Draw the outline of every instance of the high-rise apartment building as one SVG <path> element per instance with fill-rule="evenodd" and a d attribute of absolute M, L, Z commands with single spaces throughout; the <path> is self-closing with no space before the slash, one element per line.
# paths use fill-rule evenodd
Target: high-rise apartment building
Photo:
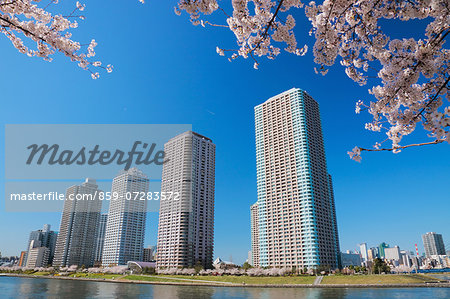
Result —
<path fill-rule="evenodd" d="M 94 265 L 95 243 L 95 238 L 97 229 L 99 222 L 102 202 L 98 199 L 100 191 L 94 179 L 88 178 L 80 185 L 76 185 L 69 187 L 66 191 L 66 197 L 61 220 L 60 231 L 58 235 L 53 263 L 53 266 L 61 267 L 75 265 L 88 267 Z"/>
<path fill-rule="evenodd" d="M 147 199 L 146 195 L 149 190 L 149 180 L 145 174 L 136 168 L 132 168 L 127 171 L 121 171 L 113 180 L 111 192 L 112 195 L 119 198 L 115 200 L 111 200 L 108 214 L 102 258 L 102 263 L 104 266 L 115 265 L 126 265 L 128 261 L 142 261 L 145 231 L 147 200 L 141 200 L 141 196 L 134 196 L 137 194 L 145 194 L 145 199 Z"/>
<path fill-rule="evenodd" d="M 47 247 L 39 246 L 40 242 L 38 241 L 32 240 L 30 244 L 30 245 L 27 256 L 26 267 L 34 268 L 35 267 L 46 267 L 48 266 L 50 251 L 51 250 Z"/>
<path fill-rule="evenodd" d="M 368 252 L 367 243 L 364 243 L 360 244 L 360 251 L 361 257 L 364 262 L 368 261 Z"/>
<path fill-rule="evenodd" d="M 256 202 L 255 204 L 251 205 L 250 209 L 251 211 L 251 244 L 252 248 L 251 253 L 252 256 L 251 261 L 251 266 L 255 266 L 259 265 L 259 261 L 258 230 L 258 206 Z"/>
<path fill-rule="evenodd" d="M 211 268 L 213 256 L 214 220 L 215 165 L 215 146 L 211 139 L 191 131 L 187 131 L 173 138 L 165 144 L 164 149 L 167 160 L 163 165 L 161 192 L 167 194 L 171 191 L 175 198 L 160 201 L 160 207 L 157 249 L 157 267 L 187 267 L 199 264 L 206 268 Z"/>
<path fill-rule="evenodd" d="M 108 214 L 101 214 L 100 217 L 99 224 L 96 235 L 95 246 L 95 250 L 94 259 L 95 263 L 100 264 L 101 264 L 102 259 L 102 255 L 104 243 L 106 228 Z"/>
<path fill-rule="evenodd" d="M 424 243 L 425 253 L 428 258 L 432 255 L 445 255 L 446 253 L 445 246 L 443 240 L 442 235 L 434 232 L 429 232 L 423 235 L 422 234 L 423 245 Z"/>
<path fill-rule="evenodd" d="M 258 237 L 259 267 L 283 267 L 312 268 L 320 266 L 335 268 L 340 266 L 340 253 L 335 209 L 331 177 L 327 170 L 319 108 L 318 103 L 304 91 L 294 88 L 269 99 L 255 108 L 256 142 L 258 229 Z"/>
<path fill-rule="evenodd" d="M 390 247 L 389 246 L 389 245 L 384 242 L 382 243 L 378 246 L 378 256 L 379 258 L 384 259 L 385 257 L 385 249 Z"/>
<path fill-rule="evenodd" d="M 51 224 L 45 224 L 42 229 L 30 232 L 30 234 L 27 246 L 27 252 L 30 248 L 30 246 L 33 240 L 34 244 L 33 248 L 38 247 L 45 247 L 49 248 L 48 260 L 47 261 L 50 265 L 53 261 L 53 260 L 57 238 L 57 232 L 51 230 Z M 27 254 L 25 254 L 23 262 L 24 266 L 26 264 Z"/>

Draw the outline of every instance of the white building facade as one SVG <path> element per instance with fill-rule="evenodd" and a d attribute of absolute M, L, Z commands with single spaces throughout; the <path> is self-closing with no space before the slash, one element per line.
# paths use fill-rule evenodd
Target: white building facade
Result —
<path fill-rule="evenodd" d="M 132 168 L 126 171 L 121 171 L 113 180 L 111 192 L 112 196 L 117 196 L 118 199 L 110 201 L 110 204 L 106 226 L 105 237 L 102 255 L 102 266 L 117 265 L 126 265 L 128 261 L 142 261 L 143 257 L 143 248 L 145 231 L 147 200 L 141 200 L 140 196 L 136 197 L 135 194 L 146 194 L 149 190 L 149 180 L 145 174 L 136 168 Z"/>
<path fill-rule="evenodd" d="M 50 249 L 46 247 L 37 247 L 33 248 L 30 248 L 28 252 L 28 259 L 27 257 L 26 267 L 32 268 L 39 267 L 47 267 L 48 265 L 49 257 L 50 253 Z"/>
<path fill-rule="evenodd" d="M 363 261 L 363 262 L 367 262 L 368 260 L 368 252 L 367 243 L 364 243 L 360 244 L 360 251 L 361 257 Z"/>
<path fill-rule="evenodd" d="M 211 268 L 212 264 L 214 240 L 214 206 L 215 184 L 215 146 L 211 139 L 191 131 L 187 131 L 169 140 L 164 147 L 166 161 L 163 166 L 161 189 L 162 194 L 173 194 L 172 198 L 160 201 L 160 207 L 157 248 L 157 268 L 191 267 L 199 264 L 206 268 Z"/>

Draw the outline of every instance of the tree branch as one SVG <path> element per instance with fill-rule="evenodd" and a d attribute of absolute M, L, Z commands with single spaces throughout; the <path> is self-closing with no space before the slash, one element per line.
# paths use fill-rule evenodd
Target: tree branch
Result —
<path fill-rule="evenodd" d="M 279 2 L 275 12 L 274 13 L 271 19 L 266 27 L 264 32 L 261 38 L 258 42 L 256 46 L 252 49 L 250 50 L 248 54 L 250 54 L 255 51 L 266 38 L 268 34 L 268 31 L 272 25 L 284 1 L 285 0 L 280 0 L 280 2 Z"/>
<path fill-rule="evenodd" d="M 428 108 L 431 103 L 435 101 L 442 90 L 449 82 L 450 80 L 450 75 L 444 83 L 439 89 L 432 99 L 428 102 L 426 106 L 422 108 L 420 112 L 413 118 L 413 122 L 418 117 Z"/>
<path fill-rule="evenodd" d="M 404 146 L 398 146 L 394 148 L 390 148 L 372 149 L 368 149 L 359 147 L 360 150 L 363 151 L 392 151 L 400 149 L 404 149 L 409 147 L 418 146 L 431 145 L 438 144 L 444 142 L 444 140 L 442 139 L 437 139 L 431 142 L 422 143 L 406 145 Z"/>

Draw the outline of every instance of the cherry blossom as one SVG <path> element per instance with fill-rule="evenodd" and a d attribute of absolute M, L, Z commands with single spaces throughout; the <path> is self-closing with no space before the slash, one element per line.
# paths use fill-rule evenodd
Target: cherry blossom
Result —
<path fill-rule="evenodd" d="M 177 8 L 176 6 L 175 11 L 179 16 L 183 10 L 190 15 L 191 22 L 195 25 L 200 25 L 204 26 L 209 25 L 229 28 L 234 34 L 237 40 L 238 48 L 234 50 L 218 48 L 216 50 L 219 55 L 224 56 L 224 52 L 233 52 L 230 56 L 231 61 L 239 57 L 247 58 L 251 57 L 254 61 L 254 67 L 256 70 L 259 64 L 254 56 L 259 57 L 265 56 L 270 59 L 273 59 L 280 54 L 280 47 L 272 45 L 274 42 L 286 44 L 285 51 L 301 56 L 306 53 L 307 47 L 298 48 L 296 39 L 293 30 L 296 23 L 294 17 L 288 14 L 282 20 L 281 12 L 285 12 L 294 7 L 298 8 L 303 6 L 301 2 L 297 0 L 282 0 L 277 2 L 264 0 L 231 0 L 233 10 L 231 14 L 227 14 L 218 4 L 217 0 L 179 0 Z M 226 24 L 219 25 L 206 21 L 200 19 L 200 14 L 209 15 L 218 10 L 221 10 L 226 18 Z"/>
<path fill-rule="evenodd" d="M 358 147 L 360 152 L 353 150 L 348 154 L 354 159 L 360 161 L 362 151 L 390 151 L 397 153 L 408 147 L 450 142 L 449 68 L 450 60 L 450 49 L 443 47 L 450 32 L 450 2 L 446 0 L 417 0 L 399 1 L 377 0 L 326 0 L 321 3 L 309 2 L 306 6 L 300 0 L 231 0 L 231 11 L 227 12 L 216 0 L 179 0 L 174 10 L 177 15 L 187 12 L 193 25 L 224 27 L 228 29 L 236 36 L 237 49 L 228 49 L 218 46 L 216 52 L 232 61 L 240 57 L 252 59 L 255 70 L 260 67 L 259 57 L 274 59 L 284 50 L 295 55 L 302 56 L 309 50 L 306 45 L 299 47 L 294 32 L 297 21 L 289 12 L 294 9 L 304 9 L 312 28 L 306 28 L 315 39 L 313 50 L 314 60 L 320 66 L 314 70 L 324 76 L 337 59 L 345 69 L 346 75 L 361 86 L 368 85 L 372 101 L 357 100 L 355 112 L 367 111 L 373 120 L 365 125 L 368 130 L 386 133 L 386 139 L 374 143 L 373 148 Z M 93 79 L 99 78 L 100 74 L 92 68 L 102 68 L 109 73 L 114 69 L 111 64 L 104 66 L 101 62 L 93 59 L 97 44 L 95 40 L 84 46 L 71 38 L 71 30 L 78 27 L 77 19 L 84 19 L 83 15 L 76 15 L 85 10 L 85 5 L 79 2 L 68 16 L 53 14 L 49 10 L 59 1 L 53 0 L 46 6 L 38 0 L 0 0 L 0 32 L 4 34 L 18 51 L 29 56 L 37 56 L 50 62 L 55 52 L 61 52 L 80 67 L 90 72 Z M 423 38 L 392 39 L 381 29 L 380 20 L 408 21 L 420 19 L 428 22 Z M 419 125 L 428 132 L 429 142 L 405 145 L 400 144 L 404 137 L 414 132 Z M 221 13 L 224 18 L 223 24 L 216 24 L 205 18 L 214 13 Z M 34 50 L 27 45 L 30 40 L 37 44 Z M 20 35 L 28 39 L 23 42 Z"/>
<path fill-rule="evenodd" d="M 449 140 L 448 116 L 437 111 L 445 109 L 444 100 L 448 105 L 450 51 L 442 47 L 450 29 L 450 2 L 443 0 L 413 1 L 375 1 L 371 0 L 349 1 L 325 1 L 320 5 L 311 2 L 306 9 L 306 13 L 313 26 L 313 32 L 316 38 L 314 49 L 315 62 L 325 68 L 334 64 L 337 58 L 344 67 L 347 76 L 361 85 L 366 85 L 370 74 L 379 81 L 368 91 L 376 99 L 368 104 L 358 101 L 354 112 L 359 113 L 362 109 L 366 110 L 373 116 L 373 121 L 365 125 L 366 129 L 376 132 L 384 131 L 387 137 L 384 141 L 376 142 L 373 149 L 360 148 L 349 153 L 350 157 L 360 162 L 360 151 L 381 151 L 386 150 L 397 153 L 406 147 L 439 143 Z M 425 39 L 391 39 L 383 32 L 379 22 L 383 19 L 392 19 L 403 21 L 426 18 L 430 20 L 424 34 Z M 404 137 L 412 133 L 420 122 L 433 141 L 403 146 L 399 144 Z M 389 140 L 392 144 L 386 148 L 381 148 L 381 144 Z"/>
<path fill-rule="evenodd" d="M 86 48 L 79 42 L 71 39 L 72 35 L 70 31 L 78 27 L 77 19 L 83 20 L 84 16 L 77 14 L 83 12 L 86 6 L 77 1 L 75 7 L 71 13 L 65 16 L 58 14 L 53 14 L 49 11 L 59 2 L 56 0 L 50 0 L 50 3 L 44 4 L 37 0 L 0 0 L 0 32 L 7 37 L 18 51 L 31 57 L 36 56 L 48 61 L 52 61 L 52 57 L 57 51 L 63 54 L 73 61 L 78 62 L 78 66 L 91 73 L 92 78 L 97 79 L 100 74 L 92 69 L 95 68 L 105 68 L 108 72 L 112 71 L 112 66 L 104 67 L 97 60 L 95 63 L 91 60 L 95 55 L 94 48 L 98 45 L 93 39 Z M 35 48 L 30 47 L 33 42 L 35 43 Z M 25 42 L 21 39 L 26 38 Z"/>
<path fill-rule="evenodd" d="M 300 50 L 293 31 L 297 21 L 287 12 L 294 8 L 303 8 L 313 28 L 306 28 L 316 38 L 313 50 L 315 62 L 320 66 L 314 70 L 324 76 L 337 59 L 345 69 L 346 75 L 361 86 L 370 84 L 369 93 L 373 100 L 365 104 L 361 99 L 357 103 L 355 112 L 367 111 L 374 119 L 364 127 L 369 130 L 386 133 L 386 139 L 375 143 L 372 149 L 359 147 L 359 151 L 352 150 L 348 155 L 359 162 L 361 151 L 390 151 L 397 153 L 407 147 L 450 142 L 449 115 L 449 76 L 450 53 L 449 48 L 444 48 L 445 40 L 450 32 L 450 2 L 446 0 L 417 0 L 399 1 L 377 0 L 326 0 L 321 3 L 310 2 L 305 6 L 299 0 L 231 0 L 232 12 L 228 13 L 214 0 L 180 0 L 174 11 L 180 15 L 183 10 L 189 14 L 193 24 L 219 26 L 229 28 L 236 37 L 238 49 L 226 49 L 217 46 L 216 52 L 223 57 L 227 51 L 231 53 L 228 59 L 231 61 L 240 57 L 253 59 L 256 70 L 260 65 L 258 57 L 276 58 L 280 53 L 280 47 L 284 44 L 284 51 L 301 56 L 307 52 L 306 44 Z M 380 20 L 407 21 L 425 19 L 429 22 L 422 39 L 405 38 L 401 39 L 392 39 L 381 29 Z M 414 132 L 420 123 L 433 141 L 406 145 L 400 145 L 402 138 Z M 217 11 L 224 13 L 226 25 L 214 24 L 203 18 Z M 390 145 L 385 148 L 380 146 L 390 140 Z"/>

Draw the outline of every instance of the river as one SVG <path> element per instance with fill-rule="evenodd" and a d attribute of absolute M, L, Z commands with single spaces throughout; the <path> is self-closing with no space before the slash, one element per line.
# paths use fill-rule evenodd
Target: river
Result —
<path fill-rule="evenodd" d="M 421 298 L 446 299 L 450 298 L 450 288 L 369 288 L 365 289 L 357 288 L 266 288 L 191 286 L 178 286 L 101 282 L 36 278 L 8 277 L 0 277 L 0 298 L 63 298 L 67 299 L 76 298 L 144 298 L 207 299 L 229 298 L 238 299 L 242 298 L 259 299 L 303 298 L 308 299 L 319 299 L 326 298 L 341 299 L 404 298 L 408 299 Z"/>

